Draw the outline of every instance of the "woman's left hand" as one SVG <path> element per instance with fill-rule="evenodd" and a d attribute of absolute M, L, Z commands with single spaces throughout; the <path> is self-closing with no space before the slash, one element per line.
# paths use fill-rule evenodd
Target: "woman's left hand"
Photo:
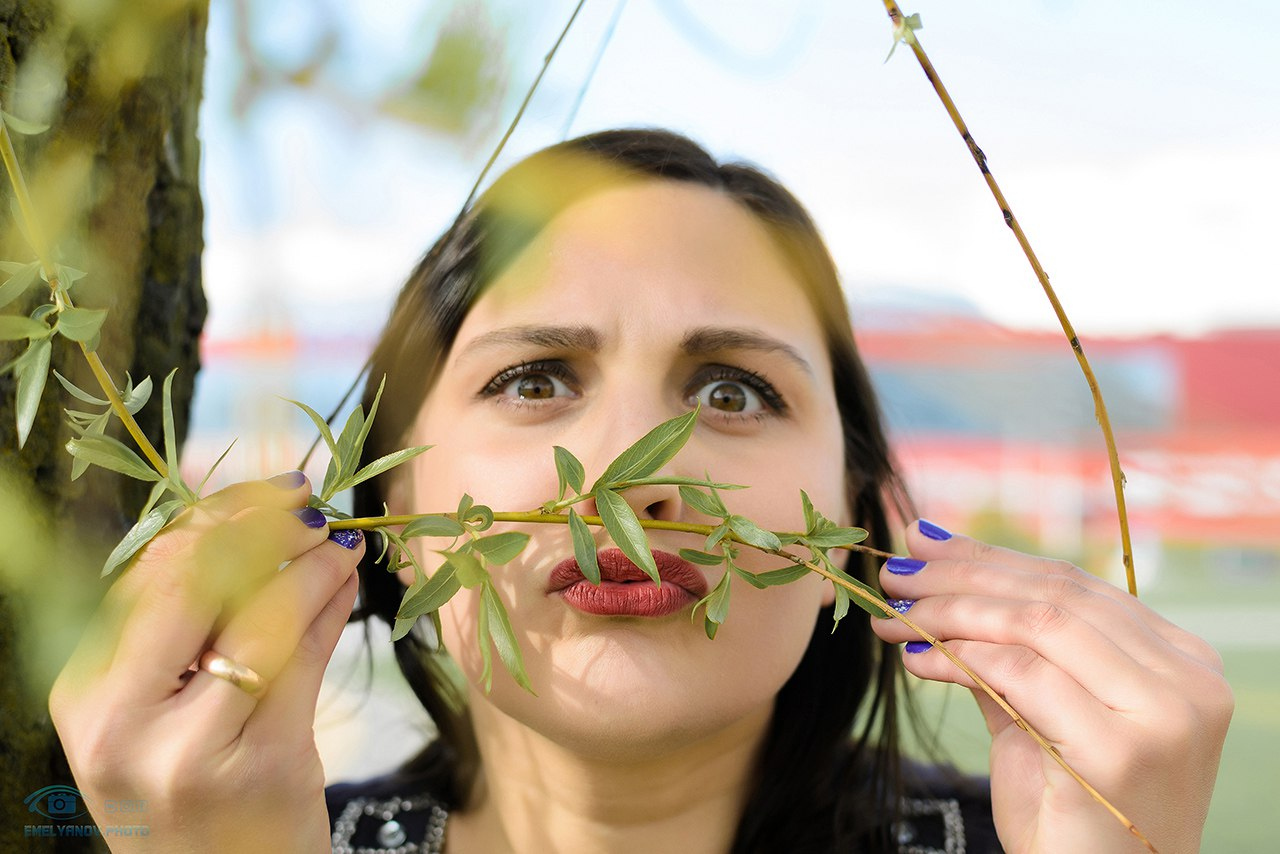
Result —
<path fill-rule="evenodd" d="M 906 537 L 912 559 L 893 558 L 880 573 L 886 595 L 910 601 L 909 617 L 941 640 L 1059 750 L 1065 761 L 1135 824 L 1162 854 L 1197 853 L 1234 700 L 1219 656 L 1209 644 L 1168 622 L 1131 595 L 1067 563 L 1023 554 L 946 532 L 927 523 L 910 525 Z M 984 692 L 973 690 L 992 736 L 991 772 L 994 819 L 1003 845 L 1010 854 L 1138 852 L 1145 848 L 1053 760 Z M 904 653 L 905 667 L 918 677 L 975 687 L 973 681 L 935 649 Z M 872 619 L 874 630 L 885 641 L 900 643 L 919 639 L 897 619 Z"/>

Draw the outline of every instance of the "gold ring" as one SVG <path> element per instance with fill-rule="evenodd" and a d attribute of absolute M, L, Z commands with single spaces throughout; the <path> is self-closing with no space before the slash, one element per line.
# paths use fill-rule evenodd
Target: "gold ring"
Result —
<path fill-rule="evenodd" d="M 199 669 L 228 682 L 256 698 L 266 690 L 267 684 L 266 680 L 254 670 L 212 650 L 208 649 L 202 653 L 198 663 Z"/>

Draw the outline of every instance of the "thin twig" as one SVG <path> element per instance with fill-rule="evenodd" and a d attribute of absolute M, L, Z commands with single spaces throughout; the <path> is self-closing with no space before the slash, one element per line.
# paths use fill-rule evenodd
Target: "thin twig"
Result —
<path fill-rule="evenodd" d="M 40 262 L 44 277 L 49 285 L 59 309 L 75 307 L 70 297 L 60 285 L 56 266 L 53 262 L 43 236 L 7 127 L 0 120 L 0 154 L 13 187 L 20 211 L 26 225 L 27 235 Z M 83 342 L 79 342 L 80 349 L 110 406 L 153 467 L 164 477 L 168 476 L 167 465 L 125 406 L 116 387 L 100 357 Z"/>
<path fill-rule="evenodd" d="M 619 22 L 628 0 L 618 0 L 611 18 L 602 37 L 587 74 L 579 90 L 562 126 L 561 133 L 562 140 L 567 138 L 589 88 L 594 79 L 606 51 L 616 31 Z"/>
<path fill-rule="evenodd" d="M 1129 592 L 1136 597 L 1137 589 L 1130 533 L 1124 493 L 1125 477 L 1120 465 L 1117 446 L 1107 410 L 1098 382 L 1076 333 L 1044 270 L 990 170 L 983 152 L 975 142 L 959 112 L 915 34 L 909 27 L 895 0 L 883 0 L 894 27 L 895 35 L 908 43 L 972 155 L 999 207 L 1005 222 L 1017 239 L 1057 317 L 1088 384 L 1095 408 L 1095 414 L 1105 439 L 1121 535 L 1122 557 Z"/>

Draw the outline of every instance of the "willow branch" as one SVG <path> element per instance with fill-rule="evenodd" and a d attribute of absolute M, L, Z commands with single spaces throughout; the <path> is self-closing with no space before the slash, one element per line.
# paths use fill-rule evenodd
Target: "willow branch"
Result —
<path fill-rule="evenodd" d="M 74 307 L 71 297 L 60 284 L 57 270 L 43 236 L 7 127 L 0 120 L 0 154 L 13 187 L 20 211 L 26 225 L 27 233 L 59 310 Z M 83 342 L 79 342 L 80 349 L 110 406 L 153 467 L 164 477 L 168 477 L 168 470 L 163 457 L 159 454 L 125 406 L 116 387 L 100 357 Z"/>
<path fill-rule="evenodd" d="M 1100 388 L 1077 334 L 1025 234 L 988 167 L 984 153 L 975 142 L 957 108 L 916 36 L 910 28 L 895 0 L 883 0 L 894 27 L 895 35 L 908 43 L 975 161 L 999 207 L 1007 226 L 1011 229 L 1049 301 L 1089 386 L 1095 409 L 1095 415 L 1104 436 L 1110 468 L 1121 535 L 1122 557 L 1129 592 L 1136 597 L 1137 591 L 1132 548 L 1124 491 L 1125 476 L 1121 468 L 1114 433 Z"/>

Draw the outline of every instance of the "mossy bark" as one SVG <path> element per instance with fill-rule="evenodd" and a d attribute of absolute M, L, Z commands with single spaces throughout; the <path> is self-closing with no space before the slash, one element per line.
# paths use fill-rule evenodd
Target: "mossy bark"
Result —
<path fill-rule="evenodd" d="M 77 5 L 56 0 L 0 0 L 0 101 L 14 113 L 25 103 L 42 103 L 52 126 L 44 135 L 17 138 L 16 145 L 36 206 L 48 215 L 62 262 L 89 272 L 72 290 L 79 305 L 109 309 L 99 352 L 116 382 L 150 376 L 157 386 L 156 400 L 137 416 L 155 445 L 161 446 L 159 386 L 175 367 L 174 398 L 179 436 L 184 435 L 198 359 L 198 338 L 206 312 L 201 280 L 203 214 L 198 178 L 197 113 L 202 86 L 208 0 L 113 1 Z M 57 824 L 29 810 L 23 798 L 48 784 L 74 785 L 46 710 L 47 689 L 74 632 L 48 621 L 84 613 L 105 590 L 95 566 L 136 517 L 148 491 L 145 484 L 94 470 L 72 483 L 61 408 L 72 405 L 51 377 L 28 443 L 18 450 L 14 426 L 14 380 L 11 372 L 0 378 L 0 474 L 8 478 L 0 486 L 24 513 L 25 522 L 6 532 L 0 519 L 0 850 L 90 851 L 99 844 L 82 838 L 28 838 L 25 826 Z M 11 186 L 0 179 L 0 256 L 9 261 L 33 259 L 10 213 Z M 87 390 L 94 385 L 77 349 L 58 342 L 53 366 Z M 16 355 L 17 347 L 0 343 L 0 365 Z M 48 294 L 30 291 L 28 309 Z M 21 547 L 35 536 L 42 548 Z"/>

